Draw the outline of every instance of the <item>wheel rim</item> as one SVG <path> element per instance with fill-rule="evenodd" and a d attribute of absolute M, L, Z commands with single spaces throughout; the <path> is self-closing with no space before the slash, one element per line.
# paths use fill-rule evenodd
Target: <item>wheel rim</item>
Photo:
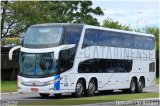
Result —
<path fill-rule="evenodd" d="M 77 90 L 77 94 L 81 94 L 83 90 L 83 87 L 79 82 L 76 87 Z"/>
<path fill-rule="evenodd" d="M 131 85 L 131 90 L 134 91 L 135 91 L 135 89 L 136 87 L 134 82 L 132 82 Z"/>
<path fill-rule="evenodd" d="M 89 91 L 90 93 L 94 93 L 95 89 L 95 87 L 94 83 L 90 83 L 89 86 Z"/>
<path fill-rule="evenodd" d="M 141 80 L 138 85 L 139 86 L 139 90 L 142 91 L 143 87 L 143 82 Z"/>

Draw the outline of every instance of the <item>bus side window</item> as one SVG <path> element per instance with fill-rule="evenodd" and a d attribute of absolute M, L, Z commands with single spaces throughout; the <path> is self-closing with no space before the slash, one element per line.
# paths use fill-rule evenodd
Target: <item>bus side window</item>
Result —
<path fill-rule="evenodd" d="M 132 60 L 118 60 L 119 64 L 118 62 L 118 72 L 130 72 L 132 68 Z"/>
<path fill-rule="evenodd" d="M 97 34 L 96 30 L 92 29 L 86 29 L 83 42 L 82 48 L 88 47 L 89 46 L 93 46 L 97 44 Z"/>
<path fill-rule="evenodd" d="M 65 40 L 64 39 L 65 44 L 78 44 L 80 38 L 80 34 L 81 34 L 79 29 L 77 28 L 70 27 L 72 28 L 68 27 L 70 28 L 66 29 Z"/>
<path fill-rule="evenodd" d="M 155 72 L 155 62 L 153 62 L 149 64 L 149 72 Z"/>
<path fill-rule="evenodd" d="M 120 37 L 121 35 L 121 33 L 113 32 L 111 32 L 111 46 L 116 47 L 122 47 L 122 38 Z"/>
<path fill-rule="evenodd" d="M 154 47 L 155 43 L 154 38 L 149 37 L 145 37 L 143 38 L 144 42 L 144 49 L 150 50 L 154 49 Z"/>
<path fill-rule="evenodd" d="M 143 46 L 144 40 L 143 42 L 143 37 L 141 36 L 136 36 L 135 34 L 134 39 L 134 48 L 137 49 L 143 49 L 144 48 Z"/>
<path fill-rule="evenodd" d="M 133 36 L 126 34 L 122 36 L 123 41 L 122 46 L 125 48 L 133 48 L 133 42 L 134 44 L 133 40 Z"/>
<path fill-rule="evenodd" d="M 100 46 L 110 46 L 110 32 L 108 31 L 99 30 L 98 33 L 97 37 L 98 41 L 97 39 L 97 45 Z"/>

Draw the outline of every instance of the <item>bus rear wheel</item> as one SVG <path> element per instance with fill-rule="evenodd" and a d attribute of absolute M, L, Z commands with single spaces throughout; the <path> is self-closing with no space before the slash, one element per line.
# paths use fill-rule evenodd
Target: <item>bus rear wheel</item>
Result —
<path fill-rule="evenodd" d="M 93 96 L 95 94 L 96 88 L 95 81 L 93 80 L 91 80 L 88 85 L 88 88 L 86 94 L 87 92 L 87 96 Z"/>
<path fill-rule="evenodd" d="M 144 86 L 144 82 L 141 78 L 137 84 L 137 87 L 136 91 L 137 93 L 141 93 L 143 90 Z"/>
<path fill-rule="evenodd" d="M 122 90 L 124 94 L 125 93 L 135 93 L 136 91 L 136 85 L 137 87 L 136 81 L 133 77 L 130 84 L 130 88 L 128 89 L 124 89 Z"/>
<path fill-rule="evenodd" d="M 44 98 L 50 97 L 49 96 L 50 94 L 43 93 L 39 93 L 40 96 Z"/>

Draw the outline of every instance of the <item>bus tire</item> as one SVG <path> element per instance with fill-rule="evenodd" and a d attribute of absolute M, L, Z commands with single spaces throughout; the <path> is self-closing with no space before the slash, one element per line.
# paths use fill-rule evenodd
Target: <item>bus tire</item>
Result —
<path fill-rule="evenodd" d="M 125 93 L 135 93 L 136 91 L 136 85 L 137 87 L 136 81 L 133 77 L 130 84 L 130 88 L 128 89 L 122 89 L 122 92 Z"/>
<path fill-rule="evenodd" d="M 136 84 L 137 86 L 136 81 L 133 77 L 130 84 L 129 93 L 135 93 L 136 91 Z"/>
<path fill-rule="evenodd" d="M 72 94 L 76 97 L 82 97 L 84 93 L 84 88 L 83 81 L 82 80 L 78 80 L 76 86 L 75 92 Z"/>
<path fill-rule="evenodd" d="M 142 78 L 140 78 L 139 82 L 137 84 L 136 92 L 138 93 L 142 93 L 144 86 L 144 82 Z"/>
<path fill-rule="evenodd" d="M 93 96 L 95 93 L 96 89 L 96 85 L 94 80 L 92 79 L 91 79 L 88 85 L 88 88 L 86 94 L 87 92 L 87 96 Z"/>
<path fill-rule="evenodd" d="M 48 96 L 51 94 L 44 93 L 39 93 L 40 96 L 44 98 L 50 97 Z"/>
<path fill-rule="evenodd" d="M 58 94 L 54 94 L 55 97 L 61 97 L 62 94 L 60 93 Z"/>

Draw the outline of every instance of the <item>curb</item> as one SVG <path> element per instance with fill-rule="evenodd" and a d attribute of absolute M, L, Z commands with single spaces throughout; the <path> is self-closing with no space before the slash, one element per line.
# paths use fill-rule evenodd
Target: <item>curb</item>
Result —
<path fill-rule="evenodd" d="M 144 99 L 138 99 L 141 100 L 160 100 L 160 98 L 146 98 Z"/>
<path fill-rule="evenodd" d="M 83 105 L 77 105 L 77 106 L 116 106 L 115 102 L 116 103 L 116 101 L 112 101 L 112 102 L 102 102 L 103 103 L 83 104 Z M 125 102 L 125 101 L 136 101 L 136 100 L 138 101 L 138 100 L 151 100 L 152 101 L 153 100 L 154 101 L 155 100 L 155 101 L 160 101 L 160 98 L 144 98 L 144 99 L 122 100 L 122 102 L 124 101 Z M 127 106 L 127 105 L 123 105 L 123 106 Z M 153 105 L 153 106 L 157 106 L 157 105 Z M 137 106 L 136 104 L 135 106 Z M 122 105 L 121 105 L 122 106 Z M 130 106 L 130 105 L 129 105 Z"/>
<path fill-rule="evenodd" d="M 2 92 L 4 93 L 0 93 L 1 94 L 15 94 L 19 92 Z"/>

